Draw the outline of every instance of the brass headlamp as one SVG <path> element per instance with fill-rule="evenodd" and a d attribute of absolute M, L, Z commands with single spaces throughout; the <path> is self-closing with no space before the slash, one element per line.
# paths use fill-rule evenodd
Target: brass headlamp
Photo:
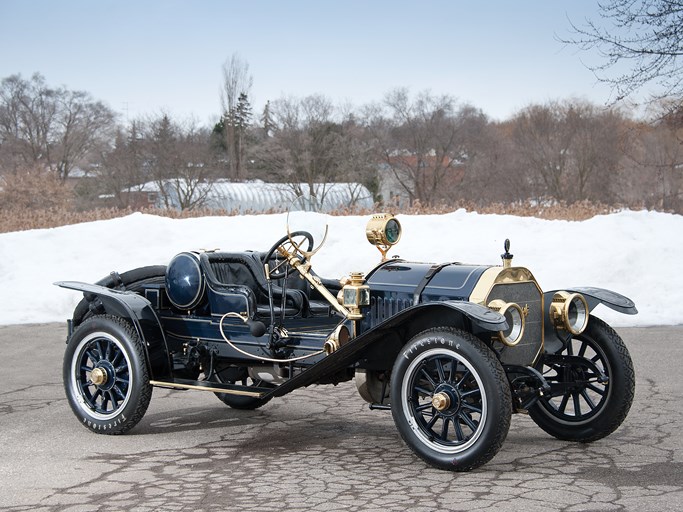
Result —
<path fill-rule="evenodd" d="M 564 291 L 559 291 L 553 296 L 550 308 L 550 317 L 556 327 L 567 331 L 573 335 L 577 335 L 583 332 L 587 326 L 590 314 L 588 305 L 586 299 L 580 293 L 571 293 Z"/>
<path fill-rule="evenodd" d="M 508 346 L 514 346 L 518 344 L 523 337 L 525 326 L 525 316 L 521 307 L 515 303 L 508 303 L 499 299 L 495 299 L 488 304 L 488 307 L 504 316 L 508 324 L 508 329 L 498 332 L 498 337 L 502 343 Z"/>

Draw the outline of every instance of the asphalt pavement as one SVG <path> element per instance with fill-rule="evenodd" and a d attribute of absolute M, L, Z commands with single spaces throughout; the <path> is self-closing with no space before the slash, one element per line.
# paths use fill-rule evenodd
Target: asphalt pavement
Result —
<path fill-rule="evenodd" d="M 61 373 L 66 328 L 63 324 L 0 326 L 0 509 L 11 511 L 189 510 L 290 511 L 414 511 L 494 509 L 508 511 L 683 511 L 683 327 L 618 328 L 634 359 L 637 380 L 635 402 L 624 424 L 609 437 L 588 445 L 558 441 L 541 431 L 527 416 L 515 415 L 502 451 L 488 464 L 470 473 L 451 473 L 431 468 L 414 456 L 399 438 L 389 411 L 371 411 L 350 382 L 334 386 L 313 386 L 276 399 L 257 411 L 239 411 L 228 408 L 209 392 L 155 389 L 150 407 L 139 425 L 124 436 L 96 435 L 82 427 L 69 408 L 63 391 Z"/>

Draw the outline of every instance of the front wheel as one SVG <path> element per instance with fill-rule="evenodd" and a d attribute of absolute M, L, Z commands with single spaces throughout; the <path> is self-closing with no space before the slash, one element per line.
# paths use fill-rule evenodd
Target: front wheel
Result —
<path fill-rule="evenodd" d="M 592 365 L 582 365 L 579 358 L 576 364 L 559 364 L 552 359 L 543 366 L 542 371 L 551 388 L 551 392 L 540 399 L 529 411 L 530 416 L 536 424 L 549 434 L 561 440 L 589 442 L 605 437 L 617 429 L 626 417 L 633 401 L 635 385 L 635 375 L 631 358 L 625 344 L 615 331 L 600 319 L 592 316 L 585 331 L 573 337 L 559 354 L 586 359 Z M 606 382 L 601 382 L 595 368 L 608 377 Z"/>
<path fill-rule="evenodd" d="M 393 367 L 391 380 L 392 414 L 399 433 L 411 449 L 421 458 L 437 468 L 455 471 L 469 471 L 490 461 L 500 449 L 509 429 L 511 414 L 511 396 L 508 382 L 500 362 L 486 345 L 470 333 L 452 328 L 437 328 L 425 331 L 415 336 L 400 353 Z"/>
<path fill-rule="evenodd" d="M 63 372 L 64 385 L 68 401 L 75 415 L 85 427 L 95 432 L 105 434 L 121 434 L 129 430 L 141 420 L 149 404 L 152 392 L 143 343 L 134 328 L 127 322 L 117 317 L 106 315 L 98 315 L 86 319 L 73 333 L 68 342 L 64 357 Z"/>

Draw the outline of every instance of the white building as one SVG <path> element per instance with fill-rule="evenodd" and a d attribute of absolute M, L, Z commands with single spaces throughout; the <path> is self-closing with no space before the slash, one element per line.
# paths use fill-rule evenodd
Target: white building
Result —
<path fill-rule="evenodd" d="M 372 208 L 374 202 L 371 192 L 360 183 L 317 183 L 313 185 L 313 193 L 307 183 L 268 183 L 258 180 L 243 182 L 231 182 L 223 179 L 212 183 L 190 184 L 181 180 L 165 180 L 160 187 L 158 182 L 148 182 L 138 189 L 141 193 L 154 194 L 148 197 L 157 197 L 154 206 L 165 208 L 164 195 L 172 208 L 179 208 L 185 202 L 201 200 L 201 206 L 213 209 L 221 209 L 232 212 L 247 213 L 256 213 L 270 211 L 284 211 L 292 208 L 327 212 L 345 208 Z"/>

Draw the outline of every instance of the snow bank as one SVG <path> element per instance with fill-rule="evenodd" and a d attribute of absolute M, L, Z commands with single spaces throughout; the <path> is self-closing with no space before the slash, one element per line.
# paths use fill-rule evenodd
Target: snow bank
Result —
<path fill-rule="evenodd" d="M 683 256 L 683 216 L 649 212 L 624 212 L 596 217 L 582 222 L 554 221 L 499 215 L 481 215 L 460 210 L 446 215 L 398 216 L 404 229 L 401 241 L 390 253 L 408 260 L 435 262 L 452 261 L 499 265 L 505 237 L 512 240 L 513 265 L 529 267 L 544 290 L 575 286 L 596 286 L 611 289 L 632 298 L 638 307 L 639 316 L 624 316 L 601 306 L 595 312 L 614 326 L 631 326 L 683 324 L 683 279 L 676 266 Z M 230 251 L 249 249 L 264 251 L 285 234 L 286 218 L 284 214 L 201 218 L 177 220 L 141 214 L 134 214 L 123 218 L 48 229 L 0 234 L 0 274 L 3 278 L 0 290 L 0 324 L 11 324 L 65 321 L 82 295 L 55 287 L 52 283 L 59 280 L 97 281 L 113 270 L 121 272 L 145 265 L 166 264 L 177 252 L 194 249 L 220 249 Z M 356 270 L 367 271 L 379 261 L 379 252 L 366 241 L 364 230 L 368 217 L 337 217 L 309 214 L 318 225 L 329 224 L 329 239 L 313 260 L 315 271 L 326 277 L 338 277 Z"/>

